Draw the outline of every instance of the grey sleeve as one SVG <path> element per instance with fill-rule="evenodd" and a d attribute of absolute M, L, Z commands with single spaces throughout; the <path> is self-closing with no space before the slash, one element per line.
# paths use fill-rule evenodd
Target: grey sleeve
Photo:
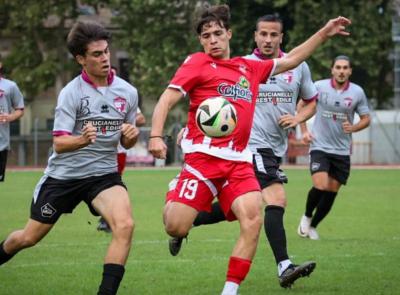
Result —
<path fill-rule="evenodd" d="M 366 96 L 363 90 L 360 88 L 361 93 L 360 94 L 360 99 L 358 103 L 356 108 L 356 112 L 360 115 L 370 114 L 368 113 L 370 113 Z"/>
<path fill-rule="evenodd" d="M 303 99 L 304 100 L 308 100 L 312 99 L 316 96 L 318 92 L 316 87 L 313 82 L 311 77 L 311 73 L 307 63 L 303 62 L 302 66 L 301 79 L 301 83 L 300 87 L 299 98 Z"/>
<path fill-rule="evenodd" d="M 59 132 L 66 132 L 72 134 L 75 125 L 76 119 L 76 114 L 77 110 L 74 104 L 73 96 L 64 88 L 60 93 L 58 98 L 57 105 L 55 111 L 53 134 L 55 135 Z"/>
<path fill-rule="evenodd" d="M 130 98 L 131 98 L 129 105 L 129 108 L 126 114 L 125 119 L 125 123 L 129 123 L 135 125 L 136 125 L 135 122 L 137 113 L 138 105 L 138 92 L 135 87 L 131 92 Z"/>
<path fill-rule="evenodd" d="M 12 107 L 15 109 L 23 109 L 24 107 L 24 99 L 22 94 L 17 85 L 18 84 L 14 84 L 14 87 L 12 87 L 12 95 L 11 99 L 12 103 Z"/>

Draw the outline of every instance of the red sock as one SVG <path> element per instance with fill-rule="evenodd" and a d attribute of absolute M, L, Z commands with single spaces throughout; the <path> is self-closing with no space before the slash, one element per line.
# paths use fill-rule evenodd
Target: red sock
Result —
<path fill-rule="evenodd" d="M 250 260 L 245 259 L 231 256 L 229 262 L 227 276 L 227 281 L 230 281 L 239 284 L 244 280 L 250 269 L 250 268 L 252 261 Z"/>

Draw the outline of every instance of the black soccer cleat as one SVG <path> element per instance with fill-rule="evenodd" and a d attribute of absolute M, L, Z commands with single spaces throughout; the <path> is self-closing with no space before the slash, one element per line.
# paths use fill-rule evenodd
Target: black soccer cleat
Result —
<path fill-rule="evenodd" d="M 182 245 L 183 239 L 186 239 L 187 241 L 187 236 L 185 237 L 173 237 L 169 239 L 169 250 L 171 255 L 174 256 L 178 255 L 178 254 L 180 251 Z"/>
<path fill-rule="evenodd" d="M 312 261 L 308 262 L 306 262 L 300 265 L 291 264 L 279 277 L 279 283 L 281 287 L 285 288 L 289 288 L 293 285 L 296 280 L 302 277 L 308 276 L 312 273 L 316 266 L 316 263 Z"/>
<path fill-rule="evenodd" d="M 107 233 L 111 233 L 112 231 L 110 227 L 104 218 L 101 217 L 99 220 L 99 225 L 98 223 L 97 230 L 99 231 L 103 231 Z"/>

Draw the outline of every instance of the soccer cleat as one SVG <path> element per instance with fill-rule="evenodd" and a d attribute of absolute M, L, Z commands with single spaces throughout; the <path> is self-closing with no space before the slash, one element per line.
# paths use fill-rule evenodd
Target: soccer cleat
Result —
<path fill-rule="evenodd" d="M 303 215 L 301 219 L 300 223 L 297 230 L 298 235 L 302 237 L 307 237 L 311 222 L 311 218 L 307 217 L 308 216 Z"/>
<path fill-rule="evenodd" d="M 182 245 L 183 239 L 186 239 L 187 241 L 187 236 L 183 237 L 173 237 L 169 239 L 169 250 L 171 255 L 174 256 L 178 255 L 178 254 L 180 251 Z"/>
<path fill-rule="evenodd" d="M 112 231 L 110 227 L 107 222 L 106 222 L 104 218 L 100 218 L 99 221 L 99 225 L 98 223 L 97 230 L 99 231 L 103 231 L 109 233 L 113 232 Z"/>
<path fill-rule="evenodd" d="M 289 288 L 293 285 L 296 280 L 302 277 L 308 276 L 312 273 L 316 266 L 316 263 L 312 261 L 308 262 L 306 262 L 300 265 L 291 264 L 279 277 L 279 283 L 281 287 L 285 288 Z"/>
<path fill-rule="evenodd" d="M 312 240 L 317 240 L 321 239 L 319 237 L 318 231 L 317 233 L 316 228 L 312 227 L 311 226 L 308 232 L 308 237 Z"/>

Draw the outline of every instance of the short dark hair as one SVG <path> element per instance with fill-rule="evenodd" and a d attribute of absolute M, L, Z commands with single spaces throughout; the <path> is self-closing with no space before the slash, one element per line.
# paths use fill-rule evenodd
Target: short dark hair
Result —
<path fill-rule="evenodd" d="M 230 11 L 229 6 L 225 4 L 223 5 L 219 5 L 211 6 L 208 4 L 204 5 L 204 6 L 199 18 L 196 23 L 195 28 L 198 35 L 200 35 L 203 29 L 204 25 L 208 24 L 212 22 L 216 22 L 219 26 L 226 29 L 227 30 L 229 30 L 230 26 Z"/>
<path fill-rule="evenodd" d="M 111 38 L 111 34 L 103 26 L 98 23 L 94 22 L 84 22 L 80 21 L 76 23 L 71 29 L 68 35 L 67 40 L 67 45 L 68 49 L 73 56 L 81 55 L 84 56 L 87 50 L 88 44 L 95 41 L 104 40 L 109 41 Z"/>
<path fill-rule="evenodd" d="M 257 19 L 255 30 L 257 31 L 258 29 L 258 24 L 261 22 L 276 22 L 280 23 L 281 27 L 281 32 L 283 32 L 284 26 L 283 27 L 283 22 L 279 15 L 280 14 L 267 14 L 262 16 Z"/>
<path fill-rule="evenodd" d="M 335 63 L 336 63 L 337 60 L 345 60 L 349 62 L 350 69 L 351 67 L 352 69 L 352 64 L 350 58 L 348 56 L 344 55 L 339 55 L 335 57 L 332 62 L 331 67 L 332 68 L 333 68 Z"/>

